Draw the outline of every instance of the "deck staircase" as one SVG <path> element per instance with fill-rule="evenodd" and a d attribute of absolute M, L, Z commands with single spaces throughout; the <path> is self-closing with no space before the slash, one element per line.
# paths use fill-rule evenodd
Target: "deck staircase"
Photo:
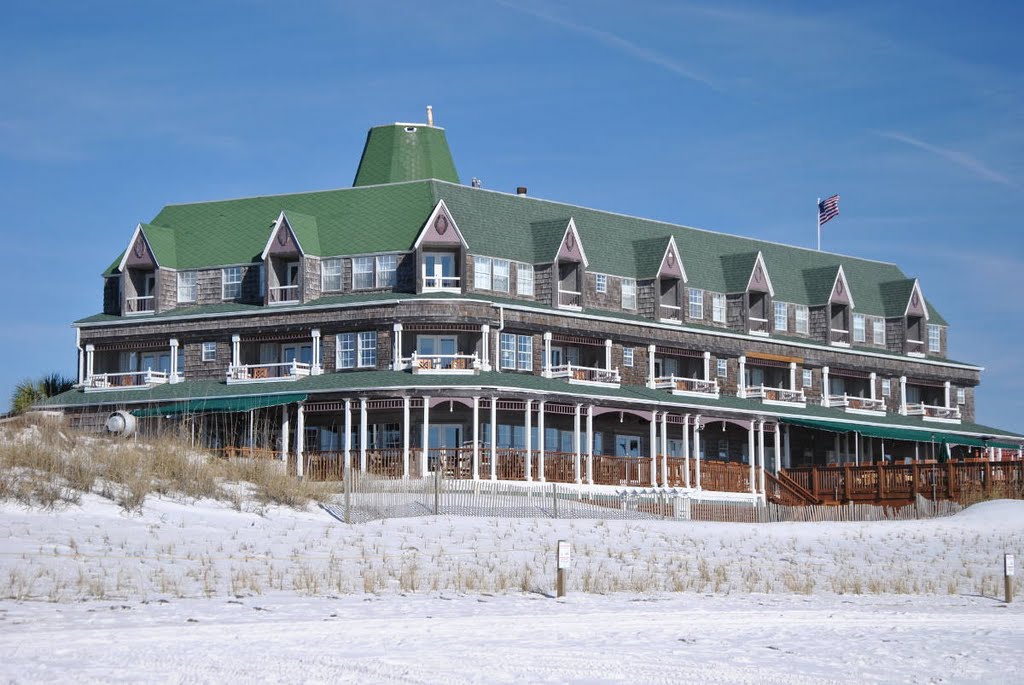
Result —
<path fill-rule="evenodd" d="M 767 501 L 778 504 L 793 506 L 814 505 L 821 504 L 822 500 L 818 498 L 787 476 L 783 471 L 773 475 L 770 471 L 765 470 L 765 496 Z"/>

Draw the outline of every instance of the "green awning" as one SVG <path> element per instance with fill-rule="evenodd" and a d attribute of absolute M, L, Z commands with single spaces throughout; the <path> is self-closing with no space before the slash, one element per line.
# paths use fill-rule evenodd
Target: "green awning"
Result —
<path fill-rule="evenodd" d="M 1015 443 L 993 440 L 989 440 L 986 444 L 991 447 L 1006 449 L 1012 449 L 1016 450 L 1021 448 L 1021 443 Z"/>
<path fill-rule="evenodd" d="M 787 424 L 833 432 L 857 432 L 864 436 L 908 441 L 946 443 L 950 444 L 981 447 L 994 446 L 993 442 L 987 442 L 978 438 L 948 433 L 937 430 L 933 431 L 893 426 L 881 426 L 818 420 L 787 418 L 781 421 Z"/>
<path fill-rule="evenodd" d="M 173 416 L 185 414 L 210 413 L 229 413 L 244 412 L 256 409 L 278 406 L 306 400 L 307 395 L 303 393 L 291 393 L 293 394 L 239 397 L 194 399 L 162 406 L 135 410 L 131 413 L 138 418 L 161 416 Z"/>

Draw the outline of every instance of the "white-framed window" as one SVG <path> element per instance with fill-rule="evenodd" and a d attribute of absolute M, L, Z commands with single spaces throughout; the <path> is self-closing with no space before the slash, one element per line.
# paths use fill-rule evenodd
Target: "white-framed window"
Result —
<path fill-rule="evenodd" d="M 510 261 L 502 259 L 494 259 L 493 263 L 492 290 L 500 292 L 508 292 L 510 283 Z"/>
<path fill-rule="evenodd" d="M 508 260 L 479 256 L 475 256 L 474 261 L 474 288 L 478 290 L 491 290 L 508 293 L 510 281 L 509 274 L 510 264 Z"/>
<path fill-rule="evenodd" d="M 336 335 L 336 368 L 343 369 L 375 367 L 377 362 L 377 331 L 365 331 L 356 333 L 341 333 Z"/>
<path fill-rule="evenodd" d="M 476 256 L 474 259 L 474 288 L 480 290 L 480 289 L 487 290 L 491 289 L 492 258 L 488 257 Z"/>
<path fill-rule="evenodd" d="M 196 302 L 197 298 L 197 272 L 193 271 L 179 271 L 177 274 L 177 302 L 184 303 Z"/>
<path fill-rule="evenodd" d="M 887 378 L 883 378 L 881 383 L 882 393 L 883 396 L 891 396 L 891 379 Z"/>
<path fill-rule="evenodd" d="M 354 333 L 341 333 L 336 336 L 336 368 L 341 369 L 355 368 L 355 342 L 356 338 Z"/>
<path fill-rule="evenodd" d="M 962 405 L 966 404 L 966 388 L 957 388 L 956 395 L 956 401 L 958 405 Z"/>
<path fill-rule="evenodd" d="M 795 321 L 795 332 L 802 334 L 809 334 L 809 308 L 805 305 L 794 305 Z"/>
<path fill-rule="evenodd" d="M 500 364 L 502 369 L 527 371 L 532 370 L 532 336 L 507 333 L 502 333 L 500 337 Z"/>
<path fill-rule="evenodd" d="M 853 314 L 853 341 L 862 343 L 866 341 L 866 319 L 864 314 Z"/>
<path fill-rule="evenodd" d="M 716 370 L 717 376 L 720 378 L 726 378 L 728 374 L 728 363 L 727 359 L 721 358 L 717 359 Z"/>
<path fill-rule="evenodd" d="M 624 309 L 637 309 L 637 291 L 636 280 L 629 278 L 623 278 L 621 281 L 621 307 Z"/>
<path fill-rule="evenodd" d="M 626 367 L 634 367 L 634 356 L 635 348 L 631 347 L 623 347 L 623 365 Z"/>
<path fill-rule="evenodd" d="M 396 285 L 397 279 L 396 279 L 398 259 L 397 255 L 380 255 L 376 257 L 376 287 L 381 288 L 390 288 Z"/>
<path fill-rule="evenodd" d="M 358 367 L 375 367 L 377 362 L 377 335 L 376 331 L 358 332 Z"/>
<path fill-rule="evenodd" d="M 517 263 L 517 294 L 521 296 L 534 296 L 534 269 L 533 264 Z"/>
<path fill-rule="evenodd" d="M 813 382 L 813 375 L 811 369 L 802 369 L 802 385 L 804 388 L 808 388 L 812 386 Z"/>
<path fill-rule="evenodd" d="M 603 274 L 595 274 L 595 289 L 597 293 L 607 293 L 607 275 Z"/>
<path fill-rule="evenodd" d="M 238 299 L 241 295 L 241 289 L 243 272 L 242 267 L 238 266 L 222 268 L 222 299 Z"/>
<path fill-rule="evenodd" d="M 352 258 L 352 288 L 356 290 L 361 289 L 372 289 L 374 286 L 374 269 L 375 259 L 371 255 L 370 257 L 356 257 Z"/>
<path fill-rule="evenodd" d="M 321 287 L 323 292 L 335 292 L 340 291 L 344 288 L 342 283 L 343 275 L 343 263 L 341 258 L 330 258 L 322 260 L 321 265 L 321 269 L 322 283 Z"/>
<path fill-rule="evenodd" d="M 774 330 L 784 332 L 788 330 L 788 303 L 776 301 L 774 304 Z"/>
<path fill-rule="evenodd" d="M 726 296 L 722 293 L 712 293 L 713 317 L 713 322 L 718 323 L 726 323 Z"/>
<path fill-rule="evenodd" d="M 884 346 L 886 344 L 885 321 L 882 317 L 872 317 L 872 327 L 873 343 L 876 345 L 880 345 Z"/>
<path fill-rule="evenodd" d="M 202 356 L 201 358 L 203 362 L 214 362 L 217 358 L 217 342 L 202 342 Z"/>
<path fill-rule="evenodd" d="M 928 351 L 937 353 L 941 351 L 941 337 L 940 326 L 928 324 L 927 329 L 927 335 Z"/>
<path fill-rule="evenodd" d="M 526 335 L 520 335 L 517 339 L 517 362 L 519 370 L 528 371 L 532 370 L 533 366 L 533 340 L 532 336 Z"/>
<path fill-rule="evenodd" d="M 689 313 L 689 319 L 703 320 L 703 290 L 695 288 L 689 288 L 688 291 Z"/>
<path fill-rule="evenodd" d="M 500 364 L 502 369 L 506 369 L 515 370 L 516 366 L 516 335 L 509 333 L 501 333 L 500 338 Z"/>

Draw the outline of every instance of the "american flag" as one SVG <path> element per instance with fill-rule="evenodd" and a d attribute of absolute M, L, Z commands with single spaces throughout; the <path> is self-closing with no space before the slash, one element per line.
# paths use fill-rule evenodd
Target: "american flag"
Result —
<path fill-rule="evenodd" d="M 839 194 L 830 197 L 824 200 L 819 201 L 818 206 L 818 220 L 819 226 L 824 224 L 839 214 Z"/>

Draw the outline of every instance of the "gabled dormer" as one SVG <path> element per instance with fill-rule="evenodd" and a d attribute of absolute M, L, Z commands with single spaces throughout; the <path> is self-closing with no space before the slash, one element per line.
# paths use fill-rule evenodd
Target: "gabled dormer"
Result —
<path fill-rule="evenodd" d="M 266 281 L 266 305 L 292 304 L 302 302 L 304 298 L 305 273 L 304 260 L 306 255 L 319 253 L 316 218 L 291 211 L 282 211 L 273 225 L 267 242 L 260 256 L 265 266 L 264 270 Z"/>
<path fill-rule="evenodd" d="M 674 236 L 670 236 L 663 252 L 655 281 L 656 305 L 656 318 L 663 320 L 681 322 L 684 303 L 685 289 L 688 279 Z"/>
<path fill-rule="evenodd" d="M 468 246 L 453 216 L 442 199 L 438 201 L 427 220 L 422 227 L 413 246 L 418 277 L 416 281 L 416 292 L 462 292 Z"/>
<path fill-rule="evenodd" d="M 120 312 L 125 316 L 153 314 L 157 309 L 158 280 L 157 271 L 159 264 L 152 246 L 147 238 L 142 224 L 138 224 L 117 269 L 121 274 Z"/>
<path fill-rule="evenodd" d="M 774 289 L 762 254 L 759 250 L 754 258 L 745 289 L 745 307 L 748 332 L 755 335 L 770 335 L 770 316 L 774 294 Z"/>
<path fill-rule="evenodd" d="M 583 294 L 586 268 L 590 265 L 574 220 L 571 216 L 563 231 L 556 254 L 554 255 L 552 274 L 557 279 L 552 291 L 555 306 L 568 309 L 582 309 L 584 305 Z"/>
<path fill-rule="evenodd" d="M 826 308 L 826 316 L 829 323 L 829 332 L 828 339 L 831 344 L 838 346 L 849 346 L 851 342 L 851 323 L 852 311 L 855 305 L 842 265 L 839 265 L 836 271 Z"/>
<path fill-rule="evenodd" d="M 930 313 L 918 280 L 914 278 L 904 311 L 905 327 L 905 353 L 915 356 L 919 355 L 924 356 L 926 348 L 928 331 L 927 323 L 930 319 Z"/>

